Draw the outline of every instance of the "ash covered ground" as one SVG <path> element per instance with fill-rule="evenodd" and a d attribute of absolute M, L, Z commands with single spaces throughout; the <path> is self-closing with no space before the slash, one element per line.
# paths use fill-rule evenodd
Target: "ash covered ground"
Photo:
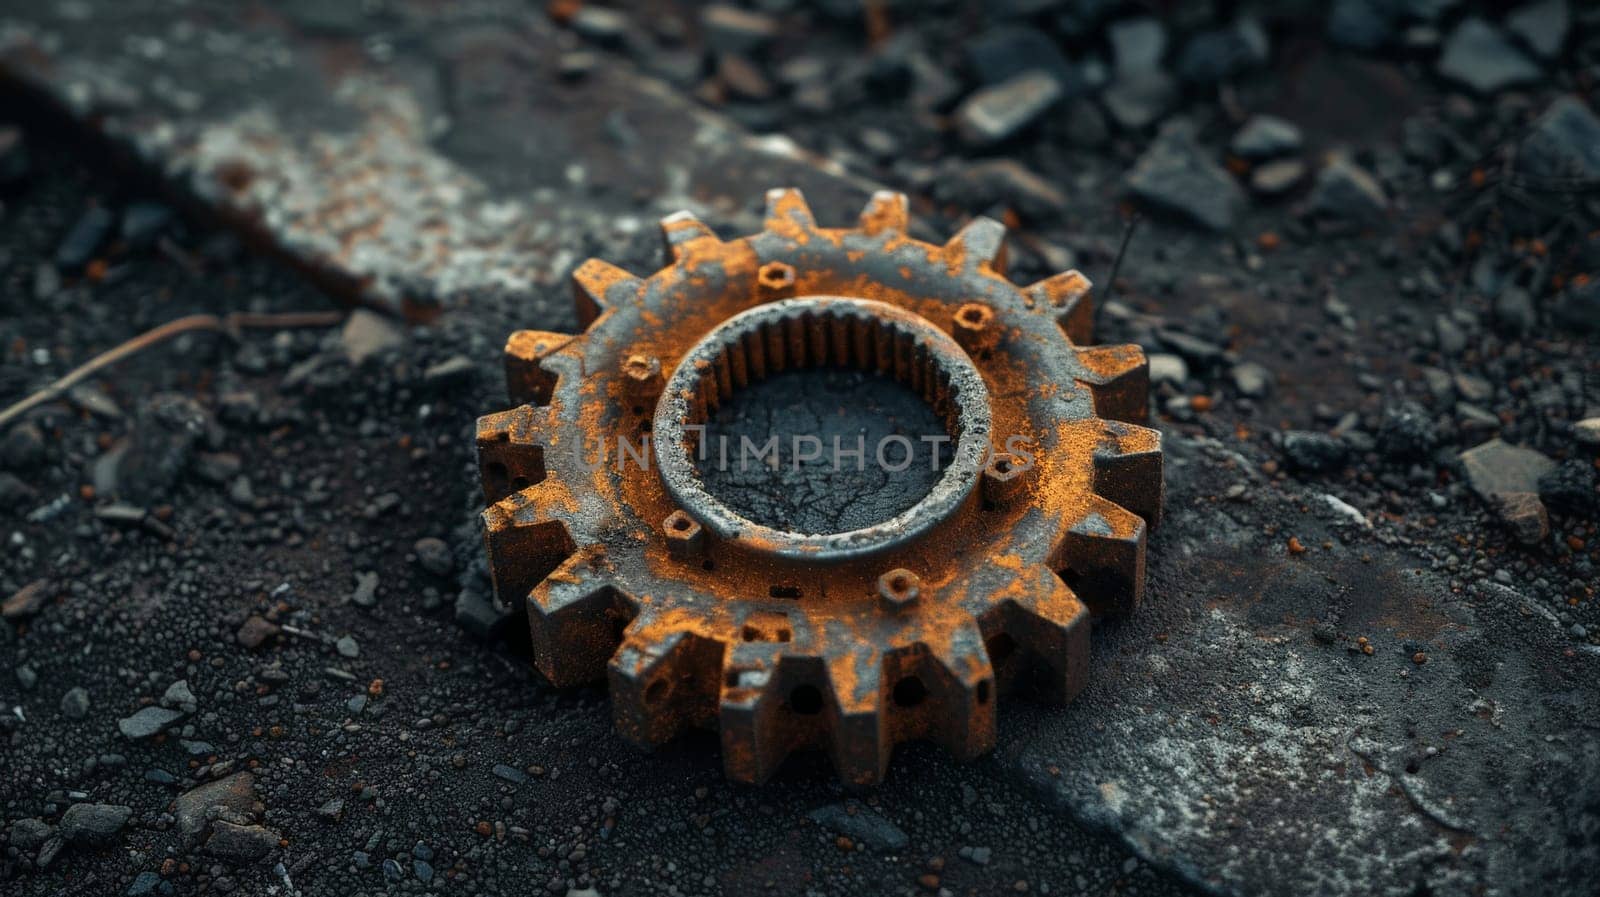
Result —
<path fill-rule="evenodd" d="M 1182 4 L 1161 15 L 1134 4 L 1021 0 L 997 4 L 517 4 L 171 4 L 142 0 L 0 10 L 0 73 L 9 92 L 0 139 L 0 403 L 19 399 L 97 353 L 184 313 L 361 311 L 329 327 L 251 327 L 234 338 L 200 332 L 138 354 L 0 432 L 0 693 L 2 882 L 19 893 L 727 893 L 1593 893 L 1600 879 L 1600 634 L 1596 470 L 1600 441 L 1600 130 L 1594 112 L 1600 21 L 1579 3 Z M 873 185 L 910 193 L 920 234 L 941 238 L 979 212 L 1013 224 L 1012 277 L 1020 283 L 1074 265 L 1100 282 L 1100 342 L 1139 342 L 1150 356 L 1156 421 L 1168 444 L 1168 516 L 1151 537 L 1146 607 L 1096 631 L 1091 687 L 1068 709 L 1008 702 L 994 755 L 962 766 L 924 745 L 899 751 L 883 788 L 846 793 L 820 758 L 801 758 L 761 789 L 728 786 L 711 736 L 641 755 L 616 740 L 603 690 L 550 690 L 489 602 L 479 543 L 472 421 L 504 404 L 498 352 L 507 331 L 574 327 L 565 275 L 588 254 L 644 273 L 661 262 L 651 220 L 687 205 L 727 235 L 756 229 L 762 187 L 799 183 L 824 221 L 848 222 Z M 733 484 L 775 519 L 819 513 L 814 491 Z M 763 397 L 796 415 L 827 415 L 838 393 L 797 387 Z M 1115 285 L 1104 280 L 1133 213 L 1141 215 Z M 886 387 L 866 404 L 890 417 L 905 397 Z M 762 428 L 770 417 L 753 407 L 729 426 Z"/>

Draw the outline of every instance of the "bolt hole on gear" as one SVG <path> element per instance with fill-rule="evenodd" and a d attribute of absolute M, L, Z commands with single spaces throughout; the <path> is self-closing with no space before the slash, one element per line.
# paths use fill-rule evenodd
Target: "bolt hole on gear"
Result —
<path fill-rule="evenodd" d="M 1026 684 L 1050 700 L 1068 702 L 1086 683 L 1092 619 L 1132 612 L 1142 597 L 1147 527 L 1157 521 L 1163 497 L 1161 435 L 1146 426 L 1149 370 L 1138 346 L 1092 346 L 1090 283 L 1073 270 L 1021 287 L 1006 279 L 1003 225 L 977 217 L 941 246 L 908 237 L 907 199 L 898 193 L 876 193 L 852 228 L 820 227 L 797 190 L 770 190 L 763 231 L 727 242 L 686 212 L 662 220 L 669 264 L 646 278 L 593 259 L 573 273 L 580 335 L 518 330 L 506 343 L 509 410 L 480 418 L 477 435 L 487 547 L 498 601 L 526 613 L 537 668 L 557 687 L 607 679 L 618 732 L 641 747 L 660 744 L 693 727 L 718 731 L 726 773 L 737 782 L 762 782 L 795 750 L 826 750 L 844 781 L 865 786 L 882 780 L 896 743 L 929 738 L 960 758 L 976 757 L 996 744 L 996 698 Z M 929 491 L 903 512 L 857 529 L 812 534 L 746 518 L 708 489 L 696 464 L 706 421 L 737 392 L 783 372 L 817 368 L 858 370 L 890 378 L 924 399 L 947 429 L 954 450 Z M 584 448 L 647 445 L 641 456 L 596 463 Z"/>

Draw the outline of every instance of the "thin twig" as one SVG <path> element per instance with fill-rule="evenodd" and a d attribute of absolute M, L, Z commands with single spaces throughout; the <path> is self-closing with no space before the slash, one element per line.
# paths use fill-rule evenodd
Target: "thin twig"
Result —
<path fill-rule="evenodd" d="M 1108 300 L 1117 294 L 1117 278 L 1132 237 L 1142 219 L 1142 215 L 1136 211 L 1125 225 L 1120 244 L 1107 278 L 1107 286 L 1106 295 Z M 1098 331 L 1101 316 L 1106 303 L 1096 303 L 1093 312 L 1095 328 Z"/>
<path fill-rule="evenodd" d="M 0 412 L 0 430 L 31 410 L 56 399 L 79 383 L 100 371 L 128 357 L 179 335 L 190 332 L 218 332 L 236 340 L 240 331 L 246 329 L 275 329 L 334 326 L 344 319 L 339 312 L 298 312 L 275 314 L 236 312 L 221 317 L 209 314 L 191 315 L 171 321 L 141 334 L 97 356 L 58 379 Z"/>

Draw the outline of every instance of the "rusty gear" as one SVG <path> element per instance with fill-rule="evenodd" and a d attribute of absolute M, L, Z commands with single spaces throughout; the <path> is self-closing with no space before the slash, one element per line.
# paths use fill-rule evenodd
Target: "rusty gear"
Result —
<path fill-rule="evenodd" d="M 686 212 L 662 220 L 671 264 L 646 279 L 593 259 L 574 273 L 581 336 L 519 330 L 506 345 L 511 410 L 482 418 L 477 427 L 488 553 L 499 600 L 526 607 L 536 665 L 562 687 L 608 676 L 617 727 L 635 744 L 657 745 L 689 727 L 719 728 L 727 774 L 740 782 L 764 781 L 796 748 L 827 748 L 844 780 L 863 785 L 881 780 L 895 743 L 931 737 L 966 759 L 995 745 L 995 697 L 1027 678 L 1065 702 L 1085 684 L 1090 615 L 1126 613 L 1142 596 L 1146 529 L 1163 502 L 1160 433 L 1135 424 L 1147 417 L 1148 367 L 1137 346 L 1088 346 L 1092 320 L 1088 280 L 1072 270 L 1020 289 L 1004 277 L 1003 226 L 978 217 L 941 247 L 909 238 L 904 195 L 875 194 L 854 229 L 819 228 L 797 190 L 770 191 L 763 232 L 727 242 Z M 889 521 L 846 533 L 800 534 L 747 521 L 706 491 L 694 465 L 696 429 L 728 394 L 777 371 L 818 366 L 853 367 L 894 377 L 930 402 L 950 430 L 955 457 L 927 497 Z"/>

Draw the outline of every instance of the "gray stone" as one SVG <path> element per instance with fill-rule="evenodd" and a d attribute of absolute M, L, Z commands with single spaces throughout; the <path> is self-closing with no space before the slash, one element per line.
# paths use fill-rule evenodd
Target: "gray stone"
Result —
<path fill-rule="evenodd" d="M 1574 95 L 1557 97 L 1535 122 L 1517 150 L 1515 169 L 1520 174 L 1540 179 L 1582 182 L 1600 179 L 1600 122 L 1588 105 Z"/>
<path fill-rule="evenodd" d="M 1082 79 L 1076 68 L 1048 34 L 1036 28 L 1021 24 L 1008 24 L 989 29 L 967 43 L 965 49 L 970 67 L 980 86 L 996 85 L 1028 71 L 1042 71 L 1053 77 L 1065 93 L 1077 93 Z"/>
<path fill-rule="evenodd" d="M 360 653 L 359 645 L 355 639 L 348 634 L 339 638 L 335 644 L 338 653 L 341 657 L 352 659 L 359 657 Z"/>
<path fill-rule="evenodd" d="M 1537 315 L 1532 298 L 1528 291 L 1520 287 L 1511 286 L 1502 290 L 1494 299 L 1493 308 L 1495 320 L 1505 332 L 1515 335 L 1531 331 L 1537 322 Z"/>
<path fill-rule="evenodd" d="M 111 211 L 98 205 L 83 212 L 66 234 L 57 248 L 55 258 L 56 266 L 64 271 L 75 271 L 87 265 L 109 236 L 116 219 Z"/>
<path fill-rule="evenodd" d="M 1270 391 L 1273 381 L 1272 373 L 1263 366 L 1254 362 L 1245 361 L 1230 368 L 1230 376 L 1236 389 L 1240 395 L 1252 398 L 1259 398 L 1264 396 Z"/>
<path fill-rule="evenodd" d="M 380 581 L 378 573 L 374 571 L 356 573 L 356 586 L 351 597 L 352 603 L 362 607 L 371 607 L 376 605 L 377 601 L 376 594 Z"/>
<path fill-rule="evenodd" d="M 1245 196 L 1239 185 L 1196 144 L 1191 130 L 1184 125 L 1176 124 L 1165 127 L 1125 177 L 1124 182 L 1129 193 L 1139 203 L 1155 211 L 1176 215 L 1190 222 L 1217 231 L 1225 231 L 1231 228 L 1245 203 Z"/>
<path fill-rule="evenodd" d="M 118 725 L 119 729 L 124 736 L 131 739 L 140 739 L 154 736 L 185 715 L 182 711 L 148 705 L 129 717 L 119 720 Z"/>
<path fill-rule="evenodd" d="M 88 692 L 83 687 L 73 687 L 64 694 L 60 702 L 60 709 L 63 715 L 71 719 L 82 719 L 86 717 L 90 708 L 90 700 Z"/>
<path fill-rule="evenodd" d="M 1188 366 L 1181 356 L 1165 353 L 1153 353 L 1148 356 L 1149 379 L 1153 383 L 1169 383 L 1180 386 L 1188 379 Z"/>
<path fill-rule="evenodd" d="M 1500 518 L 1520 541 L 1531 544 L 1542 540 L 1548 532 L 1548 515 L 1539 497 L 1539 479 L 1556 468 L 1555 462 L 1535 450 L 1512 446 L 1499 439 L 1493 439 L 1458 455 L 1472 489 Z"/>
<path fill-rule="evenodd" d="M 1041 70 L 1032 70 L 1019 74 L 1004 82 L 977 90 L 961 103 L 954 114 L 960 136 L 969 146 L 981 147 L 996 144 L 1015 136 L 1035 121 L 1062 97 L 1063 91 L 1055 77 Z"/>
<path fill-rule="evenodd" d="M 1174 105 L 1178 96 L 1177 84 L 1173 78 L 1158 68 L 1121 76 L 1101 94 L 1101 100 L 1114 121 L 1125 130 L 1140 130 L 1160 120 Z"/>
<path fill-rule="evenodd" d="M 317 814 L 324 822 L 336 823 L 342 820 L 345 806 L 345 801 L 341 798 L 333 798 L 321 805 L 317 810 Z"/>
<path fill-rule="evenodd" d="M 1230 144 L 1230 151 L 1238 157 L 1254 161 L 1292 154 L 1299 151 L 1303 143 L 1302 133 L 1296 125 L 1278 117 L 1267 115 L 1256 115 L 1249 119 L 1234 136 Z"/>
<path fill-rule="evenodd" d="M 1309 200 L 1311 211 L 1337 219 L 1360 222 L 1369 222 L 1380 218 L 1388 211 L 1389 203 L 1382 187 L 1372 175 L 1347 158 L 1335 156 L 1318 173 Z"/>
<path fill-rule="evenodd" d="M 1268 36 L 1260 24 L 1252 19 L 1244 19 L 1229 25 L 1195 34 L 1185 46 L 1176 63 L 1177 72 L 1186 81 L 1199 84 L 1209 84 L 1224 80 L 1265 64 L 1269 57 L 1270 47 Z"/>
<path fill-rule="evenodd" d="M 853 801 L 846 804 L 836 803 L 816 808 L 807 815 L 810 819 L 830 830 L 849 837 L 870 847 L 882 850 L 897 850 L 909 845 L 909 839 L 905 832 L 884 817 L 862 805 Z"/>
<path fill-rule="evenodd" d="M 178 680 L 170 685 L 164 693 L 160 703 L 164 706 L 171 708 L 182 709 L 186 712 L 191 713 L 195 710 L 197 701 L 186 680 Z"/>
<path fill-rule="evenodd" d="M 43 844 L 52 834 L 54 828 L 40 818 L 21 818 L 12 823 L 7 833 L 10 845 L 24 851 L 32 850 Z"/>
<path fill-rule="evenodd" d="M 454 568 L 455 560 L 449 545 L 441 539 L 434 537 L 425 537 L 416 541 L 413 546 L 413 551 L 416 556 L 418 564 L 431 574 L 442 576 L 450 574 Z"/>
<path fill-rule="evenodd" d="M 404 330 L 398 323 L 381 314 L 365 309 L 357 309 L 349 316 L 341 333 L 341 344 L 345 355 L 353 365 L 360 365 L 370 358 L 398 348 L 404 343 Z"/>
<path fill-rule="evenodd" d="M 1286 460 L 1295 468 L 1313 472 L 1324 472 L 1342 467 L 1348 456 L 1348 445 L 1340 438 L 1331 434 L 1314 431 L 1288 430 L 1281 435 L 1280 448 Z"/>
<path fill-rule="evenodd" d="M 241 625 L 236 634 L 236 639 L 241 646 L 251 650 L 259 647 L 268 640 L 278 635 L 280 631 L 280 627 L 258 615 L 251 615 Z"/>
<path fill-rule="evenodd" d="M 99 846 L 114 843 L 117 835 L 132 816 L 132 807 L 118 805 L 78 803 L 69 807 L 63 816 L 59 826 L 60 835 L 67 841 L 75 845 Z"/>
<path fill-rule="evenodd" d="M 1567 3 L 1563 0 L 1536 0 L 1513 11 L 1505 18 L 1505 27 L 1538 55 L 1546 59 L 1556 58 L 1565 42 L 1570 24 L 1570 17 Z"/>
<path fill-rule="evenodd" d="M 1066 211 L 1068 198 L 1052 184 L 1013 159 L 1001 158 L 968 163 L 955 163 L 945 168 L 932 187 L 936 199 L 974 211 L 1002 205 L 1014 211 L 1025 220 L 1036 221 L 1049 219 Z"/>
<path fill-rule="evenodd" d="M 239 825 L 251 824 L 255 812 L 254 777 L 250 772 L 238 772 L 226 777 L 198 786 L 179 796 L 174 803 L 174 814 L 177 828 L 185 843 L 192 846 L 203 841 L 215 820 L 224 819 Z"/>
<path fill-rule="evenodd" d="M 1541 69 L 1509 41 L 1504 34 L 1481 18 L 1472 17 L 1461 21 L 1446 40 L 1437 68 L 1440 75 L 1482 94 L 1489 94 L 1506 88 L 1534 83 L 1542 77 Z"/>
<path fill-rule="evenodd" d="M 1112 46 L 1112 55 L 1117 73 L 1123 76 L 1158 69 L 1166 50 L 1167 42 L 1165 27 L 1158 19 L 1146 16 L 1116 21 L 1107 26 L 1107 36 Z"/>
<path fill-rule="evenodd" d="M 219 819 L 213 823 L 212 833 L 205 843 L 203 852 L 233 865 L 244 865 L 258 861 L 277 848 L 280 837 L 278 833 L 259 825 L 242 825 Z"/>
<path fill-rule="evenodd" d="M 1396 25 L 1393 6 L 1383 0 L 1335 0 L 1330 11 L 1327 28 L 1328 36 L 1335 44 L 1357 50 L 1374 50 L 1389 42 L 1393 37 Z"/>

